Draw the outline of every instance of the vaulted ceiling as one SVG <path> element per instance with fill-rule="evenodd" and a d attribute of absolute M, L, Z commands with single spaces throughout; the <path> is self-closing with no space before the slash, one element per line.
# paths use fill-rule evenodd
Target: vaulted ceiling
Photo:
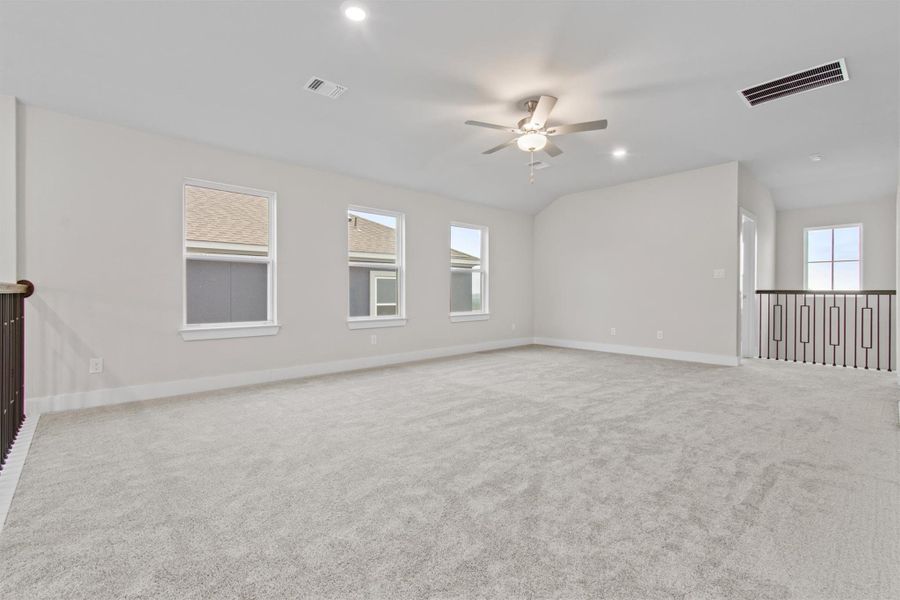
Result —
<path fill-rule="evenodd" d="M 370 18 L 358 24 L 345 19 L 337 2 L 158 3 L 8 2 L 0 3 L 0 93 L 56 110 L 486 204 L 534 212 L 564 194 L 734 160 L 745 161 L 783 208 L 885 198 L 896 192 L 898 156 L 898 4 L 893 2 L 365 2 Z M 560 137 L 561 157 L 539 157 L 551 165 L 528 184 L 526 153 L 512 148 L 485 157 L 480 152 L 507 139 L 502 132 L 464 126 L 467 119 L 513 124 L 522 117 L 521 100 L 541 93 L 559 97 L 553 120 L 563 123 L 607 118 L 608 130 Z M 850 81 L 749 109 L 737 90 L 843 57 L 850 73 Z M 346 85 L 350 90 L 334 101 L 305 91 L 304 84 L 313 74 Z M 621 145 L 631 153 L 625 160 L 615 160 L 610 152 Z M 814 152 L 825 156 L 819 163 L 808 159 Z"/>

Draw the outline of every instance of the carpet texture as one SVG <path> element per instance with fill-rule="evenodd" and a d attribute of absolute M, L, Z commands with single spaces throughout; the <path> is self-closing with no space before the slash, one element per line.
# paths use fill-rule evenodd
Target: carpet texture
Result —
<path fill-rule="evenodd" d="M 900 430 L 897 425 L 898 388 L 895 375 L 759 361 L 732 368 L 542 347 L 525 347 L 388 368 L 42 417 L 0 542 L 0 599 L 14 599 L 551 598 L 868 598 L 900 598 Z"/>

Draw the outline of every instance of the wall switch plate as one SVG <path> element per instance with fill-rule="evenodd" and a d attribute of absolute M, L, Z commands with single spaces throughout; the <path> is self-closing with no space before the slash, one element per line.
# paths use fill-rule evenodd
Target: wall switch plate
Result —
<path fill-rule="evenodd" d="M 713 272 L 713 279 L 724 279 L 725 277 L 725 269 L 714 269 Z"/>
<path fill-rule="evenodd" d="M 511 326 L 511 330 L 514 331 L 516 330 L 516 323 L 513 322 Z"/>
<path fill-rule="evenodd" d="M 662 340 L 663 338 L 663 332 L 662 330 L 658 330 L 657 333 L 657 338 L 658 340 Z"/>
<path fill-rule="evenodd" d="M 89 374 L 97 374 L 102 373 L 103 369 L 103 358 L 91 358 L 89 362 Z"/>
<path fill-rule="evenodd" d="M 376 345 L 377 343 L 377 335 L 373 334 L 370 337 L 370 341 L 372 345 Z"/>
<path fill-rule="evenodd" d="M 613 326 L 610 330 L 610 335 L 615 336 L 616 334 L 616 328 L 614 327 Z"/>

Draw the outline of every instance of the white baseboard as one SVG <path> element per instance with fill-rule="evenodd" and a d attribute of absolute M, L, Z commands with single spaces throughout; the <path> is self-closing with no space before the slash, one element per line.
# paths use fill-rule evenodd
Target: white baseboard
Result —
<path fill-rule="evenodd" d="M 476 352 L 500 349 L 532 344 L 532 338 L 517 338 L 383 355 L 379 355 L 268 370 L 226 374 L 215 376 L 78 392 L 31 398 L 26 400 L 26 411 L 29 416 L 43 413 L 103 406 L 250 385 L 391 365 Z"/>
<path fill-rule="evenodd" d="M 28 416 L 22 425 L 0 474 L 0 532 L 3 527 L 15 493 L 16 488 L 22 472 L 26 458 L 32 442 L 39 418 L 38 414 Z"/>
<path fill-rule="evenodd" d="M 740 365 L 738 356 L 723 355 L 644 347 L 631 346 L 593 342 L 550 338 L 540 337 L 534 337 L 534 344 L 595 351 L 648 357 L 727 366 L 736 366 Z"/>

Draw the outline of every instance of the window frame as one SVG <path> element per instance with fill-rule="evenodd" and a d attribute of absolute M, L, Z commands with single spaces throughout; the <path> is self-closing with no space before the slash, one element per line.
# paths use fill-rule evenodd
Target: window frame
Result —
<path fill-rule="evenodd" d="M 482 281 L 482 288 L 481 309 L 477 311 L 449 311 L 449 318 L 451 322 L 461 322 L 486 320 L 490 319 L 490 311 L 489 240 L 489 226 L 455 221 L 451 221 L 448 227 L 448 241 L 447 248 L 452 250 L 452 228 L 457 227 L 477 230 L 481 231 L 481 246 L 480 269 Z M 450 264 L 448 281 L 452 287 L 452 273 L 457 272 L 465 272 L 470 273 L 474 270 L 460 267 L 454 267 Z M 448 288 L 448 310 L 453 290 Z"/>
<path fill-rule="evenodd" d="M 344 244 L 346 274 L 345 281 L 346 286 L 345 293 L 347 325 L 349 329 L 363 329 L 405 326 L 407 322 L 406 313 L 406 300 L 405 296 L 406 286 L 405 278 L 406 272 L 405 249 L 405 214 L 401 212 L 350 204 L 344 212 L 344 226 L 346 231 L 346 221 L 349 211 L 365 213 L 395 218 L 397 223 L 396 246 L 396 259 L 394 264 L 386 263 L 369 263 L 362 261 L 350 262 L 350 242 L 348 233 Z M 354 266 L 367 267 L 375 267 L 382 271 L 394 271 L 397 275 L 397 301 L 398 309 L 396 315 L 379 316 L 375 315 L 354 317 L 350 315 L 350 284 L 349 269 Z"/>
<path fill-rule="evenodd" d="M 863 237 L 864 233 L 863 222 L 819 226 L 804 227 L 803 234 L 803 290 L 808 289 L 809 284 L 808 269 L 810 264 L 831 264 L 831 287 L 826 290 L 815 290 L 821 292 L 859 291 L 864 289 L 863 280 L 864 276 Z M 834 260 L 834 230 L 855 227 L 859 230 L 858 251 L 858 260 L 843 260 Z M 809 261 L 809 231 L 828 230 L 832 230 L 831 260 L 825 261 Z M 834 263 L 851 263 L 856 261 L 859 265 L 859 281 L 857 290 L 837 290 L 834 286 Z"/>
<path fill-rule="evenodd" d="M 206 180 L 191 178 L 184 178 L 181 185 L 182 193 L 182 322 L 179 332 L 185 341 L 264 336 L 276 335 L 280 328 L 277 318 L 277 239 L 276 192 Z M 263 197 L 268 200 L 268 251 L 266 256 L 218 253 L 188 252 L 186 213 L 186 190 L 187 186 L 200 187 L 221 191 Z M 187 267 L 189 259 L 229 262 L 241 262 L 261 264 L 267 264 L 267 319 L 263 321 L 233 322 L 192 324 L 187 323 Z"/>

